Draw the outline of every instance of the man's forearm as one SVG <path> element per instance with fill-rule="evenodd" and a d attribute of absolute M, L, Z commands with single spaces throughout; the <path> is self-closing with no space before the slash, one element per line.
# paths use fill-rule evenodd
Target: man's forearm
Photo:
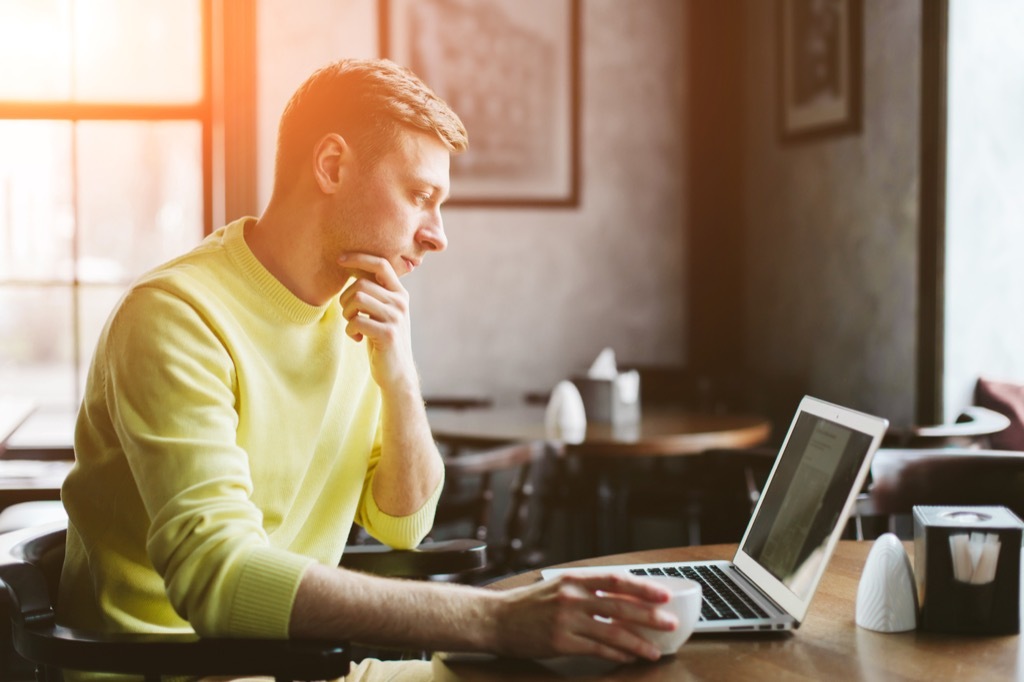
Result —
<path fill-rule="evenodd" d="M 627 574 L 568 575 L 508 591 L 495 591 L 455 584 L 394 580 L 314 564 L 307 569 L 299 586 L 290 618 L 289 635 L 294 638 L 345 640 L 400 647 L 444 651 L 482 651 L 514 656 L 594 655 L 625 663 L 638 657 L 656 660 L 661 652 L 636 631 L 637 626 L 668 630 L 678 625 L 675 617 L 658 609 L 670 597 L 663 587 Z"/>
<path fill-rule="evenodd" d="M 373 494 L 378 507 L 391 516 L 406 516 L 419 510 L 435 491 L 443 477 L 443 465 L 428 424 L 421 394 L 417 387 L 401 391 L 383 391 L 382 418 L 382 455 L 374 474 Z"/>
<path fill-rule="evenodd" d="M 291 616 L 290 636 L 296 638 L 351 640 L 399 647 L 465 651 L 495 650 L 497 643 L 497 627 L 503 598 L 501 593 L 458 585 L 389 579 L 313 564 L 304 576 L 297 593 Z"/>

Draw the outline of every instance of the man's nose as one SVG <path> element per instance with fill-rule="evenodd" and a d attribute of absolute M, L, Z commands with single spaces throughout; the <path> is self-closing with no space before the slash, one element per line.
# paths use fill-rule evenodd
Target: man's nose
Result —
<path fill-rule="evenodd" d="M 444 229 L 443 220 L 438 212 L 431 221 L 424 225 L 419 234 L 419 241 L 427 250 L 440 252 L 447 248 L 448 241 Z"/>

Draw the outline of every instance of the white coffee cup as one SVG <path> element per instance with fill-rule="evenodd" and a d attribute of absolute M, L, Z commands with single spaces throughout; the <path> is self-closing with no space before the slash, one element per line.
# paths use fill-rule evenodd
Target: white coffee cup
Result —
<path fill-rule="evenodd" d="M 678 620 L 678 626 L 672 631 L 659 630 L 651 628 L 639 628 L 640 633 L 660 650 L 663 656 L 674 654 L 689 639 L 699 618 L 702 601 L 702 592 L 701 585 L 694 581 L 682 578 L 667 576 L 645 576 L 643 579 L 655 582 L 660 586 L 669 590 L 671 595 L 670 601 L 660 607 L 674 615 Z"/>

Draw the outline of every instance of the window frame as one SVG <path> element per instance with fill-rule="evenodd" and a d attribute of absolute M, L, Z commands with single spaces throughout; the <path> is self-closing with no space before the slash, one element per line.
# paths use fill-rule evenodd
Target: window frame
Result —
<path fill-rule="evenodd" d="M 255 109 L 256 57 L 255 3 L 220 0 L 200 0 L 202 79 L 200 98 L 196 102 L 163 104 L 102 102 L 0 100 L 0 121 L 52 120 L 72 124 L 72 148 L 75 126 L 82 121 L 195 121 L 201 126 L 202 235 L 213 232 L 215 222 L 224 223 L 226 217 L 254 213 L 256 192 L 256 114 Z M 93 284 L 81 279 L 78 265 L 80 230 L 78 191 L 80 179 L 73 170 L 71 177 L 74 230 L 72 241 L 73 267 L 70 280 L 51 277 L 35 280 L 16 277 L 0 278 L 0 289 L 27 287 L 63 289 L 71 295 L 73 382 L 73 403 L 77 403 L 84 391 L 80 374 L 93 349 L 83 347 L 80 325 L 82 306 L 80 292 Z"/>

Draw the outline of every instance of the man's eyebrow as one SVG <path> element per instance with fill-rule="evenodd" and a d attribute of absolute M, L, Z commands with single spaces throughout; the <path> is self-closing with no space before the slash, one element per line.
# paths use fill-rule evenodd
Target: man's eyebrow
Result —
<path fill-rule="evenodd" d="M 450 193 L 442 186 L 426 180 L 426 185 L 430 187 L 432 196 L 437 196 L 442 197 L 438 205 L 443 205 L 450 197 Z"/>
<path fill-rule="evenodd" d="M 443 201 L 446 201 L 450 195 L 450 184 L 446 190 L 446 186 L 431 174 L 425 174 L 421 175 L 415 172 L 409 174 L 409 182 L 414 185 L 424 188 L 429 188 L 431 197 L 443 196 Z"/>

